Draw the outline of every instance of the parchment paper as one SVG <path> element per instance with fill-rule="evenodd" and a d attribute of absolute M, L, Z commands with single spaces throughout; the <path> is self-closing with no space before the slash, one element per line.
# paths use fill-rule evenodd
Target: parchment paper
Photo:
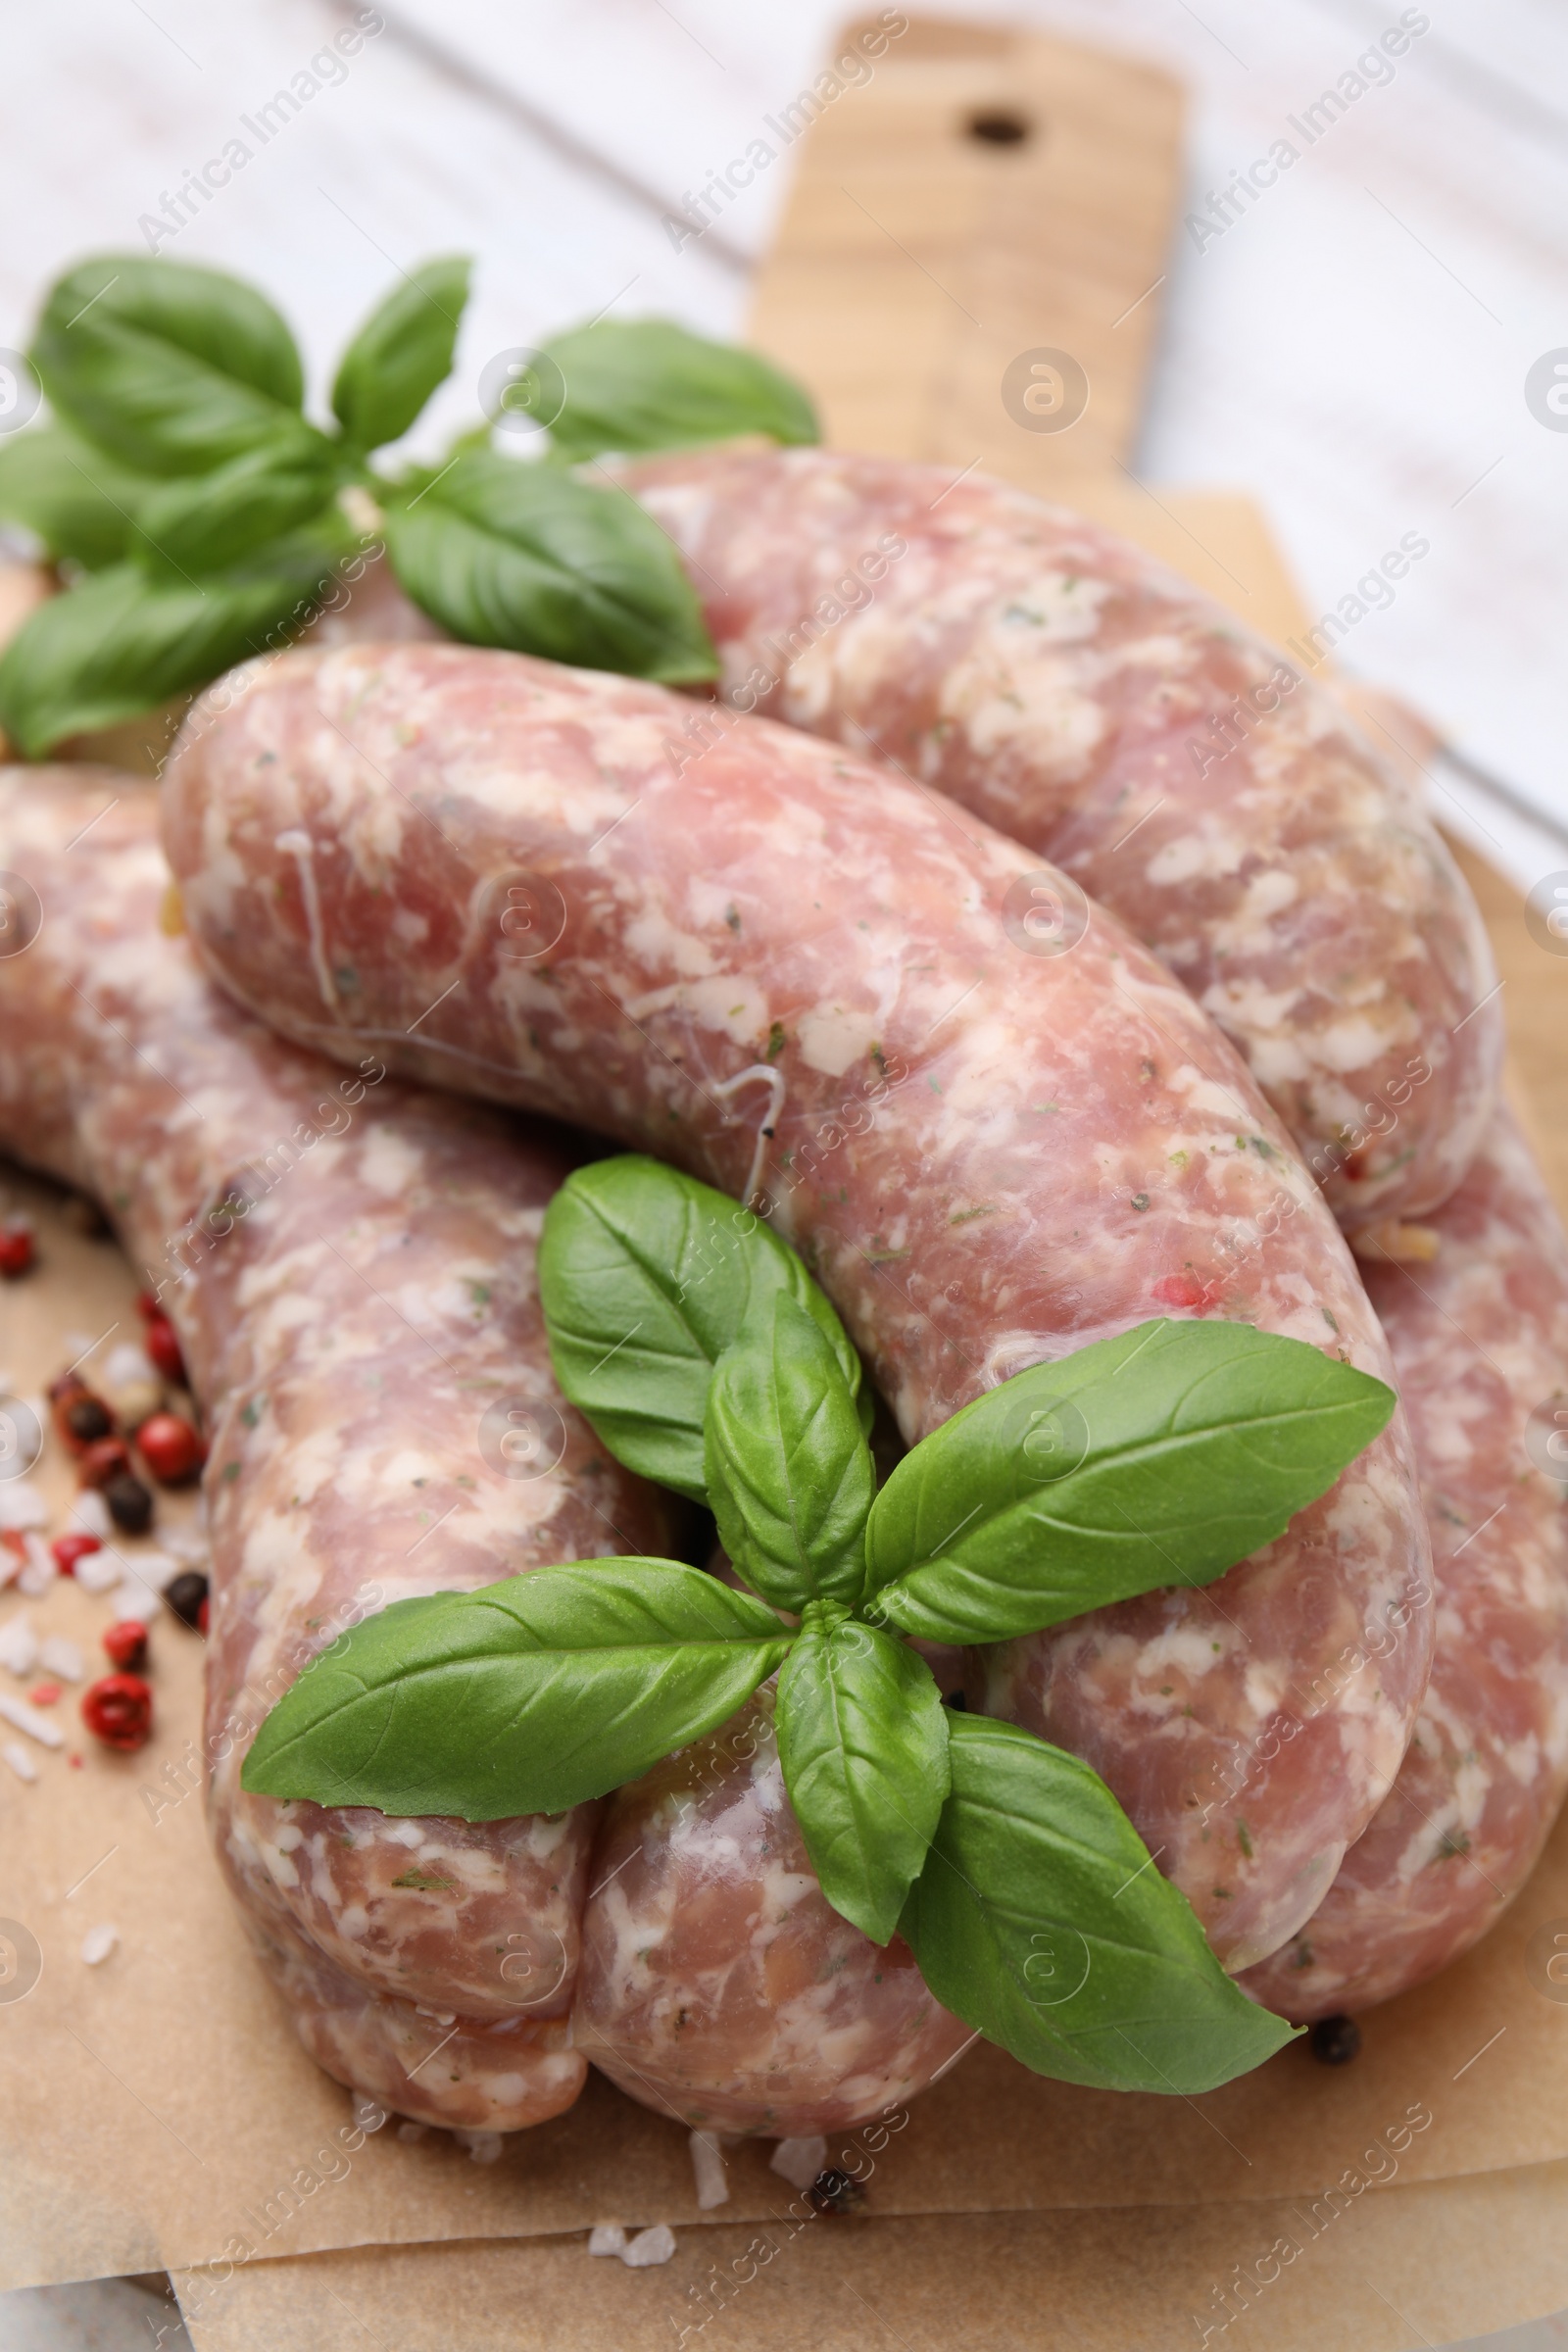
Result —
<path fill-rule="evenodd" d="M 253 2265 L 204 2299 L 176 2278 L 196 2352 L 1183 2352 L 1240 2344 L 1254 2352 L 1398 2352 L 1498 2329 L 1568 2302 L 1568 2166 L 1376 2191 L 1317 2230 L 1293 2204 L 1110 2209 L 1070 2215 L 952 2217 L 937 2230 L 915 2220 L 816 2221 L 790 2238 L 786 2222 L 684 2233 L 667 2267 L 630 2273 L 616 2260 L 589 2260 L 581 2238 L 345 2254 Z"/>
<path fill-rule="evenodd" d="M 252 2264 L 320 2249 L 463 2238 L 556 2237 L 608 2218 L 687 2228 L 764 2221 L 789 2199 L 757 2144 L 731 2151 L 729 2205 L 699 2214 L 685 2130 L 625 2100 L 598 2077 L 570 2115 L 508 2141 L 501 2162 L 479 2166 L 442 2133 L 406 2145 L 391 2127 L 363 2141 L 352 2129 L 349 2098 L 306 2058 L 250 1955 L 208 1848 L 195 1773 L 181 1763 L 197 1726 L 202 1644 L 166 1615 L 153 1634 L 160 1730 L 139 1755 L 118 1758 L 79 1736 L 72 1693 L 55 1710 L 82 1766 L 38 1748 L 38 1783 L 24 1788 L 0 1766 L 0 1916 L 21 1922 L 41 1947 L 42 1975 L 25 1997 L 0 2001 L 0 2284 L 22 2285 L 163 2267 Z M 879 2142 L 863 2133 L 848 2149 L 880 2226 L 900 2217 L 1312 2200 L 1350 2169 L 1379 2189 L 1568 2158 L 1568 2005 L 1544 1971 L 1552 1922 L 1568 1929 L 1568 1822 L 1524 1897 L 1481 1947 L 1434 1984 L 1370 2015 L 1356 2064 L 1326 2071 L 1298 2044 L 1255 2075 L 1200 2100 L 1119 2097 L 1038 2081 L 982 2043 Z M 41 1270 L 0 1294 L 0 1366 L 24 1361 L 39 1384 L 69 1358 L 68 1334 L 133 1329 L 133 1274 L 111 1245 L 73 1232 L 46 1187 L 13 1182 L 39 1223 Z M 63 1581 L 41 1601 L 0 1595 L 0 1624 L 25 1605 L 36 1625 L 95 1645 L 111 1605 Z M 120 1948 L 97 1969 L 78 1956 L 89 1927 L 116 1925 Z M 38 1476 L 65 1503 L 70 1474 L 52 1447 Z"/>
<path fill-rule="evenodd" d="M 198 1724 L 201 1643 L 168 1619 L 153 1636 L 160 1730 L 139 1756 L 119 1759 L 74 1736 L 81 1769 L 37 1748 L 38 1784 L 25 1788 L 0 1764 L 0 1913 L 37 1937 L 43 1974 L 24 1999 L 0 2000 L 0 2286 L 182 2266 L 200 2352 L 364 2346 L 664 2346 L 696 2323 L 688 2297 L 791 2205 L 759 2147 L 730 2151 L 728 2205 L 698 2212 L 685 2131 L 624 2100 L 598 2078 L 568 2117 L 510 2141 L 499 2164 L 475 2166 L 447 2137 L 356 2139 L 347 2095 L 307 2061 L 254 1965 L 208 1850 L 199 1793 L 181 1759 Z M 1039 2082 L 982 2045 L 874 2151 L 860 2138 L 847 2153 L 868 2181 L 862 2218 L 799 2227 L 727 2316 L 685 2342 L 800 2345 L 1192 2345 L 1228 2311 L 1255 2347 L 1436 2345 L 1568 2303 L 1568 1989 L 1545 1975 L 1554 1932 L 1568 1933 L 1568 1822 L 1511 1913 L 1475 1952 L 1433 1984 L 1367 2016 L 1357 2063 L 1331 2073 L 1293 2047 L 1258 2075 L 1200 2101 L 1119 2098 Z M 0 1186 L 39 1217 L 41 1272 L 0 1289 L 0 1371 L 38 1386 L 69 1359 L 68 1333 L 129 1335 L 134 1278 L 110 1245 L 87 1241 L 61 1219 L 58 1199 L 0 1166 Z M 1494 934 L 1517 1055 L 1517 1085 L 1562 1197 L 1568 1176 L 1568 963 L 1536 948 L 1509 887 L 1466 858 Z M 582 2231 L 600 2220 L 672 2224 L 680 2245 L 667 2269 L 634 2274 L 584 2254 Z M 95 1645 L 109 1607 L 63 1584 L 39 1603 L 0 1593 L 0 1627 L 24 1604 L 38 1626 Z M 1254 2274 L 1283 2230 L 1282 2199 L 1309 2217 L 1338 2182 L 1335 2216 L 1264 2290 Z M 89 1927 L 117 1926 L 121 1946 L 96 1970 L 78 1957 Z M 1211 2300 L 1238 2264 L 1254 2271 L 1250 2306 Z M 72 1481 L 54 1455 L 39 1474 L 64 1507 Z M 74 1734 L 75 1699 L 56 1711 Z"/>

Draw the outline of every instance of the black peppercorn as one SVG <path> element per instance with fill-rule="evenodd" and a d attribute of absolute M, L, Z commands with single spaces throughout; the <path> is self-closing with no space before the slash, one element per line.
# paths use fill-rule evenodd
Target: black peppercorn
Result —
<path fill-rule="evenodd" d="M 1324 2065 L 1337 2066 L 1347 2064 L 1355 2058 L 1361 2046 L 1361 2034 L 1359 2025 L 1348 2015 L 1334 2015 L 1316 2021 L 1309 2030 L 1309 2045 L 1313 2057 Z"/>
<path fill-rule="evenodd" d="M 102 1400 L 90 1394 L 83 1393 L 74 1397 L 64 1408 L 63 1418 L 69 1438 L 83 1447 L 114 1434 L 113 1418 Z"/>
<path fill-rule="evenodd" d="M 866 2193 L 863 2186 L 848 2173 L 831 2167 L 818 2174 L 807 2193 L 808 2200 L 817 2212 L 824 2215 L 852 2213 L 864 2203 Z"/>
<path fill-rule="evenodd" d="M 153 1499 L 150 1491 L 132 1472 L 120 1471 L 108 1480 L 101 1491 L 115 1525 L 127 1535 L 140 1535 L 148 1532 L 153 1516 Z"/>
<path fill-rule="evenodd" d="M 209 1595 L 209 1578 L 201 1571 L 187 1570 L 172 1579 L 164 1592 L 165 1601 L 179 1620 L 193 1630 L 198 1630 L 201 1610 Z"/>

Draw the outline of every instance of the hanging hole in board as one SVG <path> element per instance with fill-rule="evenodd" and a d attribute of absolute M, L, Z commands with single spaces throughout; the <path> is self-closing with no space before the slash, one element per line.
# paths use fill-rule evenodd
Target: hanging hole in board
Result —
<path fill-rule="evenodd" d="M 1034 125 L 1028 117 L 1010 108 L 994 107 L 977 110 L 968 117 L 965 125 L 966 135 L 973 140 L 992 146 L 1017 146 L 1028 142 L 1034 134 Z"/>

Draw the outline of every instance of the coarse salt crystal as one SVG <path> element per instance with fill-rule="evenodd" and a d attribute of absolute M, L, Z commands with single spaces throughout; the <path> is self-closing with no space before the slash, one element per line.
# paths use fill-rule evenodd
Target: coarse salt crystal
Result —
<path fill-rule="evenodd" d="M 827 2165 L 827 2143 L 824 2135 L 780 2138 L 770 2161 L 770 2168 L 800 2191 L 808 2190 Z"/>
<path fill-rule="evenodd" d="M 125 1563 L 131 1577 L 138 1579 L 155 1592 L 161 1593 L 181 1570 L 182 1563 L 168 1549 L 151 1547 L 125 1556 Z"/>
<path fill-rule="evenodd" d="M 411 2145 L 419 2143 L 426 2135 L 427 2126 L 408 2119 L 399 2123 L 396 2135 L 400 2142 Z"/>
<path fill-rule="evenodd" d="M 44 1640 L 39 1650 L 39 1662 L 47 1672 L 67 1682 L 79 1682 L 83 1676 L 83 1660 L 81 1650 L 76 1643 L 61 1636 L 53 1635 Z"/>
<path fill-rule="evenodd" d="M 148 1626 L 156 1622 L 159 1614 L 159 1600 L 157 1594 L 139 1581 L 127 1581 L 120 1586 L 112 1597 L 111 1606 L 114 1622 L 136 1621 Z"/>
<path fill-rule="evenodd" d="M 105 1385 L 114 1386 L 139 1381 L 160 1382 L 157 1370 L 150 1357 L 143 1348 L 133 1343 L 122 1343 L 110 1351 L 103 1364 L 99 1377 Z"/>
<path fill-rule="evenodd" d="M 0 1755 L 19 1779 L 26 1783 L 35 1783 L 38 1777 L 37 1770 L 26 1750 L 20 1741 L 12 1740 L 0 1745 Z"/>
<path fill-rule="evenodd" d="M 48 1545 L 39 1532 L 29 1530 L 23 1536 L 25 1557 L 24 1564 L 16 1580 L 18 1591 L 30 1597 L 38 1597 L 47 1592 L 59 1574 L 58 1566 Z"/>
<path fill-rule="evenodd" d="M 616 2223 L 595 2225 L 590 2230 L 587 2242 L 587 2251 L 590 2256 L 620 2256 L 626 2247 L 626 2233 L 623 2227 Z"/>
<path fill-rule="evenodd" d="M 119 1941 L 119 1930 L 111 1924 L 101 1924 L 89 1930 L 80 1946 L 80 1957 L 86 1965 L 96 1967 L 111 1956 Z"/>
<path fill-rule="evenodd" d="M 43 1744 L 56 1749 L 64 1744 L 64 1735 L 57 1724 L 45 1714 L 21 1701 L 0 1693 L 0 1718 Z"/>
<path fill-rule="evenodd" d="M 669 2262 L 677 2248 L 673 2232 L 666 2224 L 659 2224 L 644 2230 L 631 2238 L 621 2253 L 621 2259 L 628 2268 L 654 2267 Z"/>
<path fill-rule="evenodd" d="M 80 1492 L 74 1499 L 68 1518 L 68 1530 L 93 1534 L 106 1543 L 114 1533 L 114 1523 L 102 1494 L 97 1489 L 88 1489 Z"/>
<path fill-rule="evenodd" d="M 164 1546 L 176 1558 L 181 1567 L 204 1569 L 210 1565 L 210 1546 L 205 1537 L 194 1529 L 169 1529 L 160 1531 Z"/>
<path fill-rule="evenodd" d="M 105 1548 L 79 1556 L 75 1563 L 74 1573 L 78 1586 L 89 1592 L 98 1593 L 108 1590 L 123 1577 L 125 1564 L 122 1556 L 112 1548 Z"/>
<path fill-rule="evenodd" d="M 355 2092 L 352 2097 L 352 2113 L 355 2126 L 368 2135 L 384 2127 L 388 2119 L 388 2109 L 378 2101 L 363 2093 Z"/>
<path fill-rule="evenodd" d="M 692 2130 L 689 2140 L 699 2210 L 710 2210 L 729 2201 L 726 2160 L 716 2137 L 711 2132 Z"/>
<path fill-rule="evenodd" d="M 0 1664 L 19 1677 L 29 1675 L 37 1661 L 40 1643 L 25 1611 L 22 1611 L 8 1621 L 0 1631 Z"/>
<path fill-rule="evenodd" d="M 0 1483 L 0 1530 L 24 1531 L 43 1528 L 48 1524 L 49 1512 L 45 1500 L 38 1489 L 23 1477 Z"/>
<path fill-rule="evenodd" d="M 484 2165 L 496 2162 L 502 2155 L 504 2146 L 503 2135 L 498 2132 L 476 2129 L 454 2128 L 452 2136 L 466 2151 L 471 2161 Z"/>

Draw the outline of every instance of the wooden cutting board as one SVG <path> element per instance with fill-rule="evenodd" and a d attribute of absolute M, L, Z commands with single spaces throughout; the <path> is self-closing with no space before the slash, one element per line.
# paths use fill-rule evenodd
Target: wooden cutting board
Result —
<path fill-rule="evenodd" d="M 1299 634 L 1309 619 L 1259 505 L 1240 491 L 1148 488 L 1133 465 L 1181 198 L 1183 92 L 1162 70 L 1126 57 L 986 23 L 919 17 L 876 58 L 870 80 L 827 106 L 798 145 L 790 200 L 756 285 L 749 336 L 812 390 L 829 443 L 996 473 L 1075 507 L 1136 539 L 1276 641 Z M 1505 992 L 1513 1094 L 1534 1133 L 1559 1202 L 1568 1207 L 1568 957 L 1544 954 L 1527 932 L 1519 893 L 1465 846 L 1451 844 L 1484 907 Z M 1073 405 L 1063 358 L 1083 371 L 1088 399 L 1073 422 L 1058 422 Z M 833 54 L 872 29 L 852 25 Z"/>

